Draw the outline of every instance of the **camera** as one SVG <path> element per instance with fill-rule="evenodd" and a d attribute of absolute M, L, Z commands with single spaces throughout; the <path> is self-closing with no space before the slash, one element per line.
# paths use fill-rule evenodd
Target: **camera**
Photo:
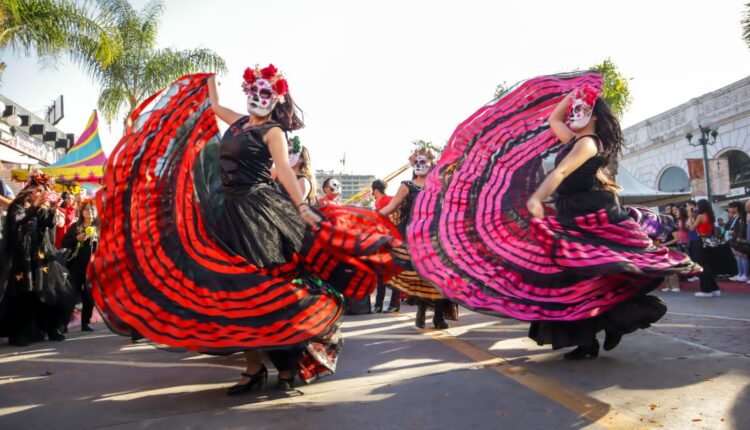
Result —
<path fill-rule="evenodd" d="M 53 204 L 58 202 L 60 200 L 60 196 L 58 193 L 54 192 L 50 192 L 48 195 L 47 193 L 46 200 L 49 202 Z"/>

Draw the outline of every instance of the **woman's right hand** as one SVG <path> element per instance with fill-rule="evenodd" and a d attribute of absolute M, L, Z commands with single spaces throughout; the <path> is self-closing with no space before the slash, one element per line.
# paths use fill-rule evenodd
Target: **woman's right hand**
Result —
<path fill-rule="evenodd" d="M 314 228 L 317 227 L 320 222 L 322 222 L 322 218 L 311 209 L 308 204 L 304 204 L 299 207 L 299 215 L 307 225 Z"/>
<path fill-rule="evenodd" d="M 532 196 L 527 202 L 527 209 L 533 218 L 541 219 L 544 215 L 544 209 L 542 204 L 540 200 Z"/>

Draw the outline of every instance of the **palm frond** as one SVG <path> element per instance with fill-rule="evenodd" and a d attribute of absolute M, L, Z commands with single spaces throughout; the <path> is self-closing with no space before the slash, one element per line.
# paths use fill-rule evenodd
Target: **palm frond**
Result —
<path fill-rule="evenodd" d="M 157 91 L 183 75 L 199 72 L 222 72 L 226 70 L 226 65 L 223 59 L 217 54 L 209 49 L 177 50 L 169 48 L 155 51 L 146 62 L 143 77 L 144 87 L 142 97 Z"/>
<path fill-rule="evenodd" d="M 128 99 L 126 92 L 120 86 L 112 86 L 110 87 L 106 87 L 101 90 L 97 103 L 98 109 L 109 126 L 112 122 L 127 105 Z"/>

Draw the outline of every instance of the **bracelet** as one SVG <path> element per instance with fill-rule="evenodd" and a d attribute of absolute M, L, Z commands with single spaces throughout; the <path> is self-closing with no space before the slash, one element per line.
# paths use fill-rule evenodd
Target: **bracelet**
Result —
<path fill-rule="evenodd" d="M 309 209 L 309 204 L 304 202 L 301 203 L 296 206 L 298 209 L 302 206 L 307 206 Z"/>

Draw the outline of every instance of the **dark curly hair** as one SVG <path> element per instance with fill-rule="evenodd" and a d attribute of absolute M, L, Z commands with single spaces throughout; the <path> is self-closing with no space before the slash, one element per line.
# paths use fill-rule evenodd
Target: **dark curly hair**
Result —
<path fill-rule="evenodd" d="M 596 117 L 595 128 L 595 132 L 601 141 L 606 159 L 610 165 L 616 165 L 619 156 L 625 141 L 620 125 L 619 121 L 612 111 L 609 105 L 600 96 L 596 101 L 593 109 L 593 113 Z"/>
<path fill-rule="evenodd" d="M 284 94 L 285 103 L 277 103 L 271 114 L 271 119 L 280 124 L 285 131 L 292 131 L 300 129 L 304 127 L 304 114 L 294 101 L 290 93 Z"/>
<path fill-rule="evenodd" d="M 376 180 L 372 182 L 371 187 L 373 191 L 377 190 L 384 194 L 385 194 L 385 190 L 387 186 L 387 185 L 384 181 L 380 179 L 376 179 Z"/>

